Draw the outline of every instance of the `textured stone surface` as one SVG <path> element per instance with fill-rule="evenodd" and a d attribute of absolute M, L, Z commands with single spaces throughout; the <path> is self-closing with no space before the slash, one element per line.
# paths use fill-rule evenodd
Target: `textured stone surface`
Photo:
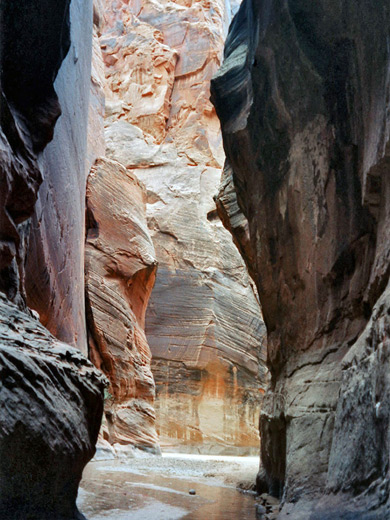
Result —
<path fill-rule="evenodd" d="M 146 192 L 142 184 L 119 163 L 106 159 L 99 159 L 88 176 L 87 195 L 86 287 L 90 356 L 91 360 L 107 375 L 110 381 L 109 394 L 105 402 L 105 426 L 102 436 L 111 443 L 129 444 L 141 448 L 157 448 L 157 439 L 155 427 L 155 415 L 153 407 L 155 388 L 150 366 L 151 356 L 144 330 L 146 308 L 154 282 L 157 265 L 154 249 L 147 227 L 145 210 Z"/>
<path fill-rule="evenodd" d="M 0 8 L 1 35 L 0 40 L 0 151 L 0 287 L 11 299 L 20 301 L 19 294 L 20 286 L 19 277 L 23 278 L 23 259 L 24 237 L 27 231 L 23 223 L 32 214 L 37 197 L 37 192 L 42 180 L 42 169 L 38 161 L 38 155 L 53 136 L 54 125 L 61 112 L 57 96 L 53 88 L 53 80 L 69 47 L 69 27 L 68 2 L 64 1 L 59 2 L 57 12 L 50 20 L 45 18 L 48 6 L 43 3 L 36 5 L 32 2 L 26 2 L 26 9 L 22 9 L 10 1 L 3 1 Z M 31 14 L 31 30 L 28 34 L 24 28 Z M 63 28 L 63 38 L 58 38 L 58 34 Z M 45 40 L 40 36 L 46 32 Z M 47 41 L 52 44 L 47 48 Z M 40 78 L 36 71 L 40 70 Z"/>
<path fill-rule="evenodd" d="M 105 16 L 107 23 L 101 42 L 107 71 L 107 120 L 123 119 L 137 126 L 161 143 L 168 136 L 173 137 L 180 150 L 190 164 L 206 163 L 213 166 L 220 165 L 223 160 L 219 124 L 209 100 L 209 81 L 219 64 L 223 46 L 223 38 L 230 15 L 230 10 L 222 0 L 213 0 L 212 5 L 206 1 L 197 1 L 190 4 L 163 0 L 158 2 L 133 0 L 129 2 L 121 0 L 106 0 Z"/>
<path fill-rule="evenodd" d="M 87 137 L 88 141 L 87 166 L 89 171 L 97 158 L 105 155 L 104 121 L 105 109 L 105 95 L 104 91 L 105 79 L 105 70 L 100 42 L 101 31 L 104 25 L 104 0 L 94 0 L 93 5 L 93 29 L 92 52 L 91 81 L 91 85 L 89 102 L 88 125 Z"/>
<path fill-rule="evenodd" d="M 220 62 L 224 38 L 234 5 L 217 0 L 211 2 L 127 2 L 106 0 L 106 23 L 100 39 L 106 68 L 106 135 L 107 155 L 120 162 L 146 185 L 147 193 L 147 217 L 159 265 L 155 286 L 147 312 L 146 331 L 153 356 L 152 368 L 156 381 L 157 396 L 156 403 L 157 425 L 162 445 L 185 445 L 218 449 L 257 449 L 259 442 L 257 428 L 259 407 L 266 379 L 262 349 L 264 330 L 254 287 L 249 280 L 242 260 L 217 215 L 213 197 L 217 192 L 224 159 L 219 123 L 209 99 L 209 83 Z"/>
<path fill-rule="evenodd" d="M 59 339 L 76 346 L 87 354 L 85 319 L 83 259 L 85 230 L 84 226 L 86 177 L 90 166 L 86 162 L 87 142 L 88 106 L 90 85 L 92 22 L 92 0 L 72 0 L 70 7 L 70 48 L 60 70 L 54 85 L 61 105 L 62 115 L 55 128 L 53 140 L 43 153 L 42 164 L 43 180 L 31 225 L 29 252 L 26 267 L 26 287 L 29 305 L 39 313 L 41 322 Z M 45 40 L 47 27 L 42 30 Z M 46 55 L 43 48 L 42 56 Z"/>
<path fill-rule="evenodd" d="M 232 221 L 230 225 L 256 281 L 268 334 L 268 362 L 272 376 L 261 414 L 262 459 L 266 483 L 273 494 L 283 493 L 282 518 L 385 518 L 388 514 L 388 411 L 388 309 L 389 241 L 388 114 L 389 86 L 388 70 L 390 58 L 386 41 L 389 35 L 388 1 L 378 2 L 374 11 L 368 1 L 315 2 L 278 0 L 272 2 L 244 0 L 226 43 L 224 63 L 212 84 L 213 99 L 222 124 L 225 149 L 230 166 L 238 203 L 249 224 L 249 250 Z"/>
<path fill-rule="evenodd" d="M 104 378 L 80 352 L 58 341 L 32 315 L 26 304 L 26 294 L 32 281 L 38 282 L 38 272 L 46 269 L 42 259 L 31 269 L 35 245 L 29 246 L 30 217 L 33 213 L 43 175 L 49 174 L 61 164 L 64 156 L 74 165 L 83 163 L 85 154 L 82 143 L 86 136 L 69 106 L 63 111 L 60 127 L 67 130 L 54 132 L 54 126 L 61 113 L 60 101 L 78 99 L 74 83 L 65 81 L 70 69 L 63 61 L 72 45 L 81 45 L 88 61 L 88 18 L 89 2 L 73 2 L 69 13 L 69 1 L 58 1 L 54 9 L 48 1 L 26 1 L 22 4 L 4 0 L 0 6 L 0 328 L 0 518 L 15 520 L 38 519 L 79 520 L 84 517 L 80 515 L 75 504 L 78 486 L 83 468 L 93 455 L 102 414 Z M 76 184 L 79 170 L 70 168 L 65 181 L 58 181 L 53 189 L 60 200 L 68 185 Z M 65 241 L 65 236 L 55 232 L 42 242 L 43 247 L 56 247 Z M 53 292 L 51 301 L 44 302 L 48 315 L 53 311 L 54 324 L 60 303 Z M 77 17 L 84 23 L 84 48 L 77 32 Z M 85 60 L 84 73 L 78 79 L 80 88 L 88 78 L 89 68 Z M 63 230 L 67 229 L 66 215 L 58 215 Z M 68 316 L 70 332 L 78 328 Z M 79 213 L 79 230 L 83 227 L 84 215 Z M 74 21 L 74 31 L 70 35 L 70 19 Z M 60 68 L 55 91 L 52 85 Z M 44 149 L 53 138 L 50 151 Z M 73 148 L 75 138 L 79 139 L 78 147 Z M 83 263 L 78 262 L 77 269 L 81 271 Z M 46 274 L 53 268 L 52 264 L 47 266 Z M 83 299 L 83 291 L 74 304 Z"/>
<path fill-rule="evenodd" d="M 23 520 L 27 518 L 51 520 L 55 519 L 74 520 L 84 518 L 78 512 L 75 504 L 79 482 L 85 465 L 93 457 L 102 414 L 102 397 L 105 379 L 79 351 L 58 341 L 35 319 L 20 311 L 0 293 L 0 488 L 0 517 L 4 519 Z"/>

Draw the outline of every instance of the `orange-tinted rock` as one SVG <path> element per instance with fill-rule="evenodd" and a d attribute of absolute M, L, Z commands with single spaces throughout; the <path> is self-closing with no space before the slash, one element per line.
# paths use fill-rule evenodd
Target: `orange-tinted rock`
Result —
<path fill-rule="evenodd" d="M 150 366 L 151 355 L 144 331 L 145 311 L 155 278 L 156 266 L 155 254 L 146 223 L 145 209 L 146 191 L 136 177 L 117 162 L 101 158 L 97 161 L 88 178 L 87 193 L 86 289 L 90 358 L 109 378 L 110 385 L 105 403 L 105 416 L 104 437 L 111 443 L 129 444 L 142 448 L 157 448 L 157 439 L 155 427 L 155 415 L 153 407 L 155 388 Z"/>
<path fill-rule="evenodd" d="M 225 30 L 230 14 L 229 7 L 219 0 L 190 2 L 115 1 L 106 0 L 106 23 L 101 39 L 108 81 L 107 86 L 106 133 L 107 155 L 120 162 L 143 182 L 147 189 L 147 208 L 148 224 L 156 250 L 159 268 L 146 319 L 146 332 L 153 355 L 153 369 L 156 381 L 158 429 L 163 444 L 204 445 L 204 449 L 258 448 L 258 412 L 266 377 L 262 347 L 264 332 L 255 290 L 248 278 L 244 264 L 217 216 L 213 197 L 217 192 L 224 158 L 219 123 L 209 99 L 209 82 L 220 63 Z"/>
<path fill-rule="evenodd" d="M 106 114 L 108 121 L 120 118 L 135 124 L 156 138 L 159 143 L 166 137 L 166 127 L 170 111 L 170 102 L 175 75 L 175 69 L 177 62 L 177 52 L 164 43 L 164 35 L 154 27 L 137 19 L 127 2 L 115 2 L 106 1 L 106 26 L 101 41 L 107 76 L 106 85 Z"/>
<path fill-rule="evenodd" d="M 101 41 L 107 69 L 108 82 L 107 86 L 108 120 L 124 119 L 136 125 L 161 142 L 168 136 L 173 137 L 182 155 L 186 155 L 190 164 L 204 163 L 213 166 L 223 166 L 223 154 L 218 120 L 215 116 L 215 111 L 209 100 L 209 81 L 219 65 L 222 54 L 225 25 L 230 15 L 223 0 L 193 2 L 190 6 L 177 2 L 140 2 L 133 0 L 129 2 L 106 0 L 106 15 L 107 24 Z"/>

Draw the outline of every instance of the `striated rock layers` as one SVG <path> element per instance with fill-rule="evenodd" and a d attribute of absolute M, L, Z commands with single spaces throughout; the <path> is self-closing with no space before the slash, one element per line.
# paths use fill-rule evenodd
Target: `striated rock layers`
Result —
<path fill-rule="evenodd" d="M 156 404 L 157 426 L 162 445 L 175 446 L 179 444 L 205 449 L 238 450 L 258 449 L 258 412 L 266 377 L 262 347 L 264 330 L 255 290 L 247 275 L 243 262 L 217 215 L 213 196 L 217 193 L 224 158 L 219 123 L 209 99 L 209 83 L 220 62 L 224 38 L 230 15 L 230 4 L 221 1 L 171 2 L 106 0 L 105 23 L 100 40 L 106 69 L 106 153 L 143 182 L 147 191 L 147 218 L 159 266 L 146 317 L 146 332 L 153 356 L 152 366 L 157 392 Z"/>
<path fill-rule="evenodd" d="M 69 104 L 84 104 L 80 97 L 89 76 L 90 43 L 87 30 L 91 4 L 84 1 L 58 1 L 54 9 L 45 1 L 26 0 L 23 4 L 6 0 L 0 5 L 0 518 L 14 519 L 74 520 L 83 518 L 75 504 L 82 469 L 93 455 L 102 415 L 104 378 L 79 351 L 58 341 L 38 322 L 26 305 L 26 299 L 35 301 L 43 322 L 51 323 L 56 332 L 66 331 L 73 340 L 81 322 L 83 293 L 75 297 L 74 308 L 66 318 L 66 304 L 62 296 L 67 287 L 73 290 L 72 269 L 65 275 L 60 272 L 62 267 L 66 270 L 64 250 L 72 246 L 72 232 L 68 236 L 65 209 L 59 202 L 69 186 L 77 185 L 79 172 L 83 175 L 85 133 Z M 42 244 L 32 231 L 32 242 L 28 240 L 32 221 L 36 218 L 39 206 L 45 212 L 56 211 L 62 227 L 53 229 L 50 235 L 41 235 Z M 45 264 L 47 258 L 39 257 L 39 263 L 33 264 L 38 246 L 55 249 L 57 262 Z M 62 290 L 49 296 L 31 292 L 50 285 L 57 275 L 63 281 Z M 81 241 L 83 222 L 83 206 L 77 207 L 77 200 L 74 207 L 80 219 L 77 223 L 80 233 L 77 237 L 75 249 Z M 69 49 L 78 46 L 82 51 L 79 60 L 85 64 L 80 71 Z M 72 74 L 78 78 L 79 90 L 65 80 Z M 50 184 L 51 193 L 57 202 L 52 206 L 48 201 L 46 187 Z M 60 101 L 64 103 L 63 113 L 55 131 L 54 126 L 61 113 Z M 43 271 L 42 286 L 33 286 Z M 73 266 L 76 271 L 83 271 L 79 260 Z M 86 21 L 83 32 L 76 27 Z M 61 179 L 57 177 L 60 170 L 65 174 Z M 44 186 L 37 196 L 44 176 Z"/>
<path fill-rule="evenodd" d="M 222 124 L 225 151 L 234 175 L 226 177 L 228 208 L 239 207 L 249 222 L 248 234 L 236 218 L 229 225 L 256 281 L 268 334 L 268 363 L 272 376 L 261 413 L 262 460 L 266 482 L 273 494 L 283 493 L 282 519 L 357 519 L 386 518 L 390 515 L 389 492 L 389 315 L 390 311 L 389 266 L 390 179 L 389 174 L 389 3 L 384 0 L 375 3 L 345 0 L 308 2 L 304 0 L 244 1 L 227 38 L 224 63 L 213 82 L 213 99 Z"/>
<path fill-rule="evenodd" d="M 146 190 L 134 175 L 119 163 L 105 158 L 104 114 L 105 110 L 105 67 L 99 39 L 105 24 L 105 0 L 95 0 L 93 18 L 93 48 L 88 137 L 88 159 L 93 165 L 88 178 L 87 191 L 85 281 L 88 340 L 90 360 L 108 376 L 110 385 L 106 392 L 104 418 L 98 447 L 104 452 L 111 451 L 131 453 L 133 447 L 159 452 L 154 411 L 155 384 L 151 371 L 151 355 L 145 334 L 145 311 L 154 284 L 157 265 L 153 244 L 146 223 Z"/>
<path fill-rule="evenodd" d="M 88 178 L 87 198 L 86 283 L 86 293 L 89 335 L 90 359 L 111 379 L 105 404 L 105 420 L 102 436 L 111 444 L 128 444 L 141 448 L 158 449 L 153 405 L 155 392 L 154 382 L 150 367 L 151 356 L 144 330 L 146 308 L 154 283 L 157 264 L 153 245 L 147 228 L 145 204 L 146 190 L 136 177 L 118 163 L 107 159 L 98 159 Z"/>

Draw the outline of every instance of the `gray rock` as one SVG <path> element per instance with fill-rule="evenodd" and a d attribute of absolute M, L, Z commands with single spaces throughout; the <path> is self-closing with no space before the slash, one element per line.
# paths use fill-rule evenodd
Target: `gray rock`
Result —
<path fill-rule="evenodd" d="M 266 482 L 271 493 L 285 498 L 280 518 L 370 518 L 369 508 L 381 519 L 388 515 L 389 428 L 388 399 L 390 384 L 385 374 L 389 369 L 388 347 L 389 271 L 390 130 L 388 69 L 390 56 L 387 44 L 390 27 L 388 1 L 379 1 L 374 11 L 368 1 L 358 5 L 351 0 L 325 2 L 245 0 L 231 26 L 225 49 L 225 60 L 212 85 L 212 96 L 220 121 L 236 200 L 228 183 L 222 186 L 218 207 L 225 224 L 231 230 L 257 286 L 268 333 L 268 361 L 273 381 L 264 401 L 260 419 L 262 463 L 266 477 L 258 480 L 260 488 Z M 236 203 L 244 217 L 225 210 Z"/>
<path fill-rule="evenodd" d="M 265 507 L 260 504 L 256 504 L 255 508 L 256 514 L 256 519 L 261 520 L 265 519 L 266 509 Z"/>
<path fill-rule="evenodd" d="M 76 520 L 82 518 L 75 504 L 78 487 L 84 466 L 93 457 L 102 415 L 102 399 L 105 382 L 100 372 L 77 350 L 56 340 L 39 322 L 20 311 L 0 294 L 0 517 L 15 520 L 35 519 L 54 520 Z"/>

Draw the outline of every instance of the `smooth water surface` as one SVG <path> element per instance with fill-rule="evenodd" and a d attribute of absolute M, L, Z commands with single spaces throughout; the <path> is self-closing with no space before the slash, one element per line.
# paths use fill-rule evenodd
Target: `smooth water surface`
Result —
<path fill-rule="evenodd" d="M 209 479 L 200 477 L 196 470 L 189 475 L 165 474 L 153 472 L 153 460 L 149 461 L 146 469 L 140 464 L 130 459 L 125 461 L 103 461 L 90 463 L 85 470 L 78 499 L 79 508 L 89 520 L 247 520 L 255 520 L 255 503 L 252 495 L 242 494 L 235 489 Z M 210 475 L 218 472 L 218 464 L 211 459 L 207 464 Z M 189 495 L 190 489 L 196 489 L 196 496 Z M 170 462 L 175 472 L 175 461 L 173 458 Z M 157 457 L 155 466 L 159 466 Z"/>

